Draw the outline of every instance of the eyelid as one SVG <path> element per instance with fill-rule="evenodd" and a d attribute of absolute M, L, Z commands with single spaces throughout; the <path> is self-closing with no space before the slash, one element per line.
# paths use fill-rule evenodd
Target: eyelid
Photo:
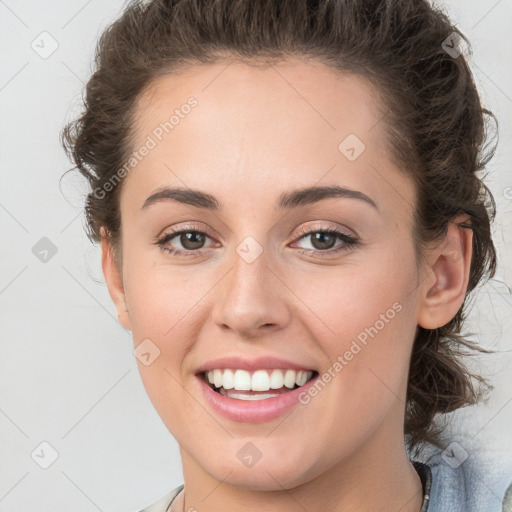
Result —
<path fill-rule="evenodd" d="M 347 232 L 346 228 L 343 228 L 339 226 L 328 226 L 310 225 L 301 227 L 295 241 L 292 246 L 293 247 L 304 239 L 305 240 L 314 233 L 326 233 L 341 241 L 339 245 L 333 247 L 326 250 L 297 248 L 302 255 L 309 256 L 316 258 L 326 258 L 335 257 L 360 245 L 359 236 Z"/>
<path fill-rule="evenodd" d="M 202 223 L 186 222 L 175 227 L 167 228 L 163 230 L 157 235 L 156 240 L 160 239 L 168 235 L 174 234 L 178 234 L 184 231 L 190 231 L 199 232 L 203 233 L 207 235 L 211 238 L 215 237 L 212 232 L 206 225 Z"/>
<path fill-rule="evenodd" d="M 310 224 L 310 225 L 300 227 L 298 232 L 295 237 L 300 238 L 304 236 L 304 235 L 308 235 L 314 232 L 331 232 L 346 236 L 355 239 L 360 239 L 356 232 L 347 228 L 335 225 Z"/>
<path fill-rule="evenodd" d="M 318 249 L 300 249 L 301 253 L 322 257 L 332 255 L 337 252 L 354 246 L 359 244 L 359 238 L 353 231 L 343 227 L 337 226 L 322 225 L 318 223 L 300 227 L 294 238 L 295 243 L 306 238 L 314 233 L 327 233 L 335 236 L 343 242 L 337 249 L 320 250 Z M 172 228 L 168 231 L 164 230 L 160 233 L 153 244 L 160 246 L 161 249 L 177 256 L 185 255 L 190 256 L 199 256 L 210 249 L 212 247 L 201 248 L 196 250 L 164 249 L 164 244 L 185 232 L 196 232 L 205 235 L 214 241 L 214 246 L 219 243 L 215 241 L 215 236 L 212 236 L 211 231 L 206 225 L 202 225 L 197 223 L 190 222 Z"/>
<path fill-rule="evenodd" d="M 188 222 L 162 230 L 153 241 L 153 244 L 160 248 L 163 251 L 178 257 L 184 255 L 190 257 L 199 256 L 210 249 L 211 247 L 202 248 L 198 250 L 169 249 L 165 247 L 165 244 L 177 237 L 184 232 L 197 232 L 203 234 L 213 241 L 213 246 L 218 244 L 215 240 L 215 236 L 211 235 L 211 230 L 205 225 L 201 223 Z"/>
<path fill-rule="evenodd" d="M 339 226 L 329 226 L 318 224 L 312 224 L 305 226 L 301 226 L 298 231 L 294 236 L 294 240 L 315 232 L 324 232 L 329 231 L 334 232 L 358 239 L 358 235 L 353 231 Z M 197 224 L 193 223 L 186 223 L 177 227 L 174 227 L 167 231 L 168 227 L 156 236 L 156 242 L 167 235 L 178 234 L 186 230 L 200 232 L 206 234 L 211 238 L 215 238 L 210 229 L 204 224 Z"/>

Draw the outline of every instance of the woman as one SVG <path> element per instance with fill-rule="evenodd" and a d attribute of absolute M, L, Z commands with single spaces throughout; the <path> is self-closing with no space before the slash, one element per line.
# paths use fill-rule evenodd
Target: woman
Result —
<path fill-rule="evenodd" d="M 474 460 L 458 442 L 445 447 L 434 416 L 478 402 L 484 391 L 472 388 L 472 376 L 461 361 L 464 348 L 486 351 L 461 336 L 466 297 L 484 277 L 493 274 L 497 260 L 489 229 L 494 213 L 494 200 L 477 174 L 492 155 L 483 153 L 486 117 L 461 47 L 462 37 L 447 18 L 424 0 L 280 0 L 190 0 L 170 1 L 133 2 L 99 40 L 96 70 L 88 82 L 83 116 L 64 130 L 64 145 L 92 186 L 86 207 L 90 239 L 101 244 L 104 275 L 121 324 L 132 332 L 141 377 L 153 405 L 179 444 L 185 483 L 155 504 L 151 510 L 182 511 L 260 510 L 271 511 L 501 511 L 506 481 L 494 482 L 494 489 L 482 485 Z M 420 463 L 419 456 L 427 445 L 441 449 L 434 457 Z"/>

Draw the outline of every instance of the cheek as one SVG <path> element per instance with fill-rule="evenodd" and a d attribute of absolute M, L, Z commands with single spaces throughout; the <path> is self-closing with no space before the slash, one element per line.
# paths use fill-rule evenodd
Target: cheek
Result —
<path fill-rule="evenodd" d="M 388 257 L 374 258 L 365 265 L 351 268 L 339 268 L 327 277 L 316 276 L 293 281 L 297 284 L 293 291 L 306 303 L 310 320 L 308 326 L 330 360 L 332 373 L 344 377 L 332 379 L 339 393 L 343 394 L 343 403 L 347 403 L 347 395 L 366 395 L 371 402 L 377 401 L 388 392 L 387 386 L 397 393 L 407 370 L 416 327 L 415 316 L 415 295 L 411 284 L 417 279 L 412 253 L 400 260 L 396 254 Z"/>
<path fill-rule="evenodd" d="M 154 265 L 149 262 L 135 259 L 127 262 L 125 266 L 126 270 L 125 289 L 134 338 L 142 336 L 168 340 L 172 344 L 175 334 L 194 317 L 194 310 L 207 291 L 205 281 L 198 278 L 198 273 L 194 274 L 192 268 L 176 267 L 161 265 Z"/>
<path fill-rule="evenodd" d="M 157 271 L 145 272 L 140 265 L 137 272 L 132 272 L 131 277 L 125 286 L 128 299 L 134 347 L 149 341 L 156 347 L 158 356 L 148 365 L 137 359 L 138 370 L 146 392 L 155 409 L 169 430 L 180 439 L 187 438 L 187 418 L 175 412 L 186 405 L 190 411 L 194 405 L 190 403 L 190 397 L 184 386 L 186 377 L 183 364 L 197 337 L 201 322 L 195 322 L 196 304 L 203 294 L 184 285 L 184 279 L 178 280 L 168 267 L 166 272 Z M 198 325 L 197 331 L 193 326 Z"/>
<path fill-rule="evenodd" d="M 133 343 L 136 349 L 140 343 L 154 344 L 158 355 L 149 366 L 137 361 L 141 378 L 150 398 L 158 411 L 165 411 L 169 406 L 169 402 L 182 403 L 185 397 L 182 385 L 184 377 L 183 362 L 197 337 L 203 322 L 199 321 L 200 301 L 207 291 L 205 280 L 194 276 L 192 272 L 167 265 L 155 265 L 149 260 L 132 253 L 131 257 L 127 257 L 124 262 L 125 291 L 132 330 Z"/>

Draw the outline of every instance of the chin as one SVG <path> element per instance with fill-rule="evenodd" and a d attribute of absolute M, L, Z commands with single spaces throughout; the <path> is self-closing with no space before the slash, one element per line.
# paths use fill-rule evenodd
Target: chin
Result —
<path fill-rule="evenodd" d="M 225 456 L 221 458 L 214 456 L 203 465 L 203 470 L 216 480 L 230 486 L 248 491 L 281 491 L 285 489 L 293 489 L 315 478 L 310 468 L 305 468 L 302 464 L 300 474 L 297 470 L 299 464 L 293 460 L 285 460 L 274 455 L 263 460 L 263 457 L 251 467 L 246 467 L 238 459 Z"/>

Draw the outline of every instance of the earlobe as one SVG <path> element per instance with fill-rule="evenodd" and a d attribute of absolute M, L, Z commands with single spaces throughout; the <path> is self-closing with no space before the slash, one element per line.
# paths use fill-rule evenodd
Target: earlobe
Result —
<path fill-rule="evenodd" d="M 131 327 L 126 300 L 123 281 L 121 273 L 116 265 L 112 245 L 107 235 L 104 226 L 100 230 L 101 236 L 102 266 L 103 272 L 108 289 L 117 311 L 119 321 L 124 328 L 131 331 Z"/>
<path fill-rule="evenodd" d="M 458 225 L 468 218 L 459 217 L 449 225 L 446 235 L 442 242 L 434 248 L 429 250 L 427 271 L 429 275 L 424 283 L 418 320 L 418 325 L 426 329 L 435 329 L 448 323 L 457 313 L 464 301 L 468 285 L 472 256 L 472 247 L 473 233 L 470 228 Z"/>

